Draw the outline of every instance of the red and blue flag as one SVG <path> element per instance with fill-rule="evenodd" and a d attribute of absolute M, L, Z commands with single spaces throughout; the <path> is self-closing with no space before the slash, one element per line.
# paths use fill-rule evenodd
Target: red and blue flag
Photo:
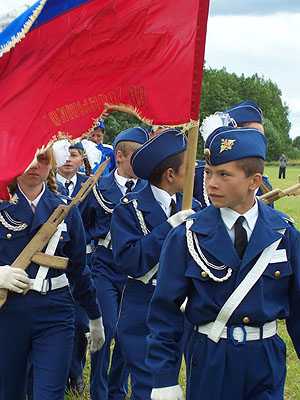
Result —
<path fill-rule="evenodd" d="M 0 198 L 8 199 L 7 183 L 22 173 L 32 160 L 37 149 L 47 144 L 52 137 L 60 131 L 69 133 L 74 139 L 92 127 L 95 120 L 107 109 L 130 109 L 150 124 L 182 125 L 198 118 L 209 0 L 53 0 L 40 0 L 10 24 L 0 35 L 0 140 L 1 146 L 0 173 Z"/>

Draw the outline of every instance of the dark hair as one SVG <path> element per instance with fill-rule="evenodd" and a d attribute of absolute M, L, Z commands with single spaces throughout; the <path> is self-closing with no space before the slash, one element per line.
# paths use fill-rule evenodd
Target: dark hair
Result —
<path fill-rule="evenodd" d="M 262 158 L 258 157 L 248 157 L 238 160 L 236 160 L 236 164 L 238 168 L 242 169 L 247 177 L 248 177 L 257 173 L 263 174 L 264 168 L 264 161 Z"/>
<path fill-rule="evenodd" d="M 181 152 L 176 154 L 169 157 L 162 161 L 153 169 L 148 178 L 148 182 L 151 184 L 155 185 L 159 185 L 161 182 L 163 174 L 168 168 L 172 168 L 176 174 L 177 172 L 178 174 L 179 169 L 183 162 L 184 156 L 184 151 Z"/>

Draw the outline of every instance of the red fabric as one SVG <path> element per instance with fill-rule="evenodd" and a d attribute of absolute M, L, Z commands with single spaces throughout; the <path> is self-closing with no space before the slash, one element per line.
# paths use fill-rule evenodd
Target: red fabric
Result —
<path fill-rule="evenodd" d="M 209 0 L 93 0 L 83 4 L 31 30 L 24 39 L 0 59 L 0 139 L 2 156 L 0 162 L 0 198 L 7 199 L 6 184 L 22 173 L 31 161 L 37 149 L 44 145 L 59 131 L 67 132 L 74 137 L 78 137 L 92 126 L 94 119 L 99 117 L 106 103 L 131 105 L 137 109 L 141 115 L 156 124 L 177 125 L 198 119 L 207 19 Z"/>

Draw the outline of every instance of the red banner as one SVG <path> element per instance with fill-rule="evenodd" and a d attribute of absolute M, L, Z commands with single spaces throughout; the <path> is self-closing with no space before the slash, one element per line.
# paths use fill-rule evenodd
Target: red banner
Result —
<path fill-rule="evenodd" d="M 179 125 L 198 119 L 207 20 L 209 0 L 89 0 L 41 0 L 38 11 L 38 3 L 31 7 L 26 16 L 15 22 L 0 34 L 0 42 L 3 52 L 0 62 L 0 135 L 2 157 L 0 161 L 0 198 L 7 199 L 6 184 L 23 172 L 31 161 L 37 148 L 41 148 L 59 131 L 67 132 L 74 137 L 78 137 L 92 127 L 94 119 L 100 116 L 107 104 L 134 108 L 140 116 L 154 124 Z M 7 39 L 16 28 L 21 31 L 24 18 L 31 13 L 36 20 L 23 38 L 13 48 Z"/>

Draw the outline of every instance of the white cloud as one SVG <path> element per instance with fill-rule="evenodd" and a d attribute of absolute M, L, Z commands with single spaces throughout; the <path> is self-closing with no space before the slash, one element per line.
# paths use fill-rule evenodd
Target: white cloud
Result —
<path fill-rule="evenodd" d="M 215 68 L 225 67 L 228 72 L 234 72 L 239 75 L 251 76 L 256 73 L 266 79 L 271 79 L 279 88 L 282 92 L 282 100 L 289 106 L 290 112 L 289 118 L 293 125 L 290 135 L 291 137 L 300 135 L 300 123 L 299 119 L 300 107 L 300 95 L 298 75 L 300 70 L 300 13 L 296 14 L 283 13 L 266 16 L 221 16 L 209 17 L 205 58 L 208 66 Z"/>

